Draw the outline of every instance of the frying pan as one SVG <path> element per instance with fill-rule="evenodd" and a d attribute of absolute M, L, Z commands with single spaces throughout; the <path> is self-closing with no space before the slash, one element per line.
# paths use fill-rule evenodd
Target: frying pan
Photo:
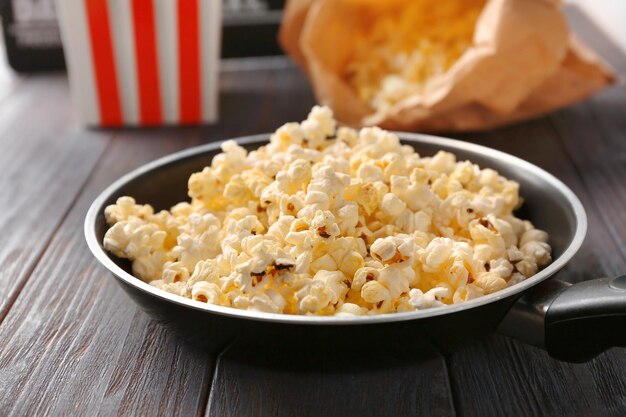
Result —
<path fill-rule="evenodd" d="M 88 246 L 98 261 L 108 269 L 131 298 L 152 317 L 188 341 L 215 349 L 237 340 L 266 347 L 296 345 L 301 349 L 319 346 L 353 349 L 374 344 L 397 343 L 407 344 L 427 341 L 447 347 L 469 338 L 481 337 L 496 331 L 546 349 L 554 358 L 574 362 L 582 362 L 590 359 L 612 346 L 626 346 L 626 276 L 596 279 L 572 285 L 554 279 L 546 280 L 563 268 L 579 249 L 586 233 L 587 221 L 583 206 L 571 190 L 555 177 L 534 165 L 511 155 L 488 148 L 455 140 L 420 134 L 398 133 L 403 142 L 412 146 L 423 156 L 435 154 L 440 149 L 453 152 L 459 160 L 469 159 L 484 168 L 489 167 L 518 182 L 525 202 L 518 215 L 532 221 L 535 226 L 548 232 L 553 250 L 553 262 L 535 275 L 511 287 L 464 303 L 418 311 L 361 317 L 303 316 L 254 312 L 207 304 L 177 296 L 158 289 L 132 276 L 129 262 L 115 257 L 104 250 L 101 244 L 107 228 L 104 216 L 104 208 L 123 195 L 134 196 L 138 202 L 151 204 L 157 210 L 169 208 L 178 202 L 186 200 L 187 182 L 190 175 L 208 165 L 214 155 L 220 152 L 219 142 L 189 149 L 157 160 L 133 171 L 119 179 L 101 193 L 92 204 L 85 219 L 84 230 Z M 236 139 L 239 144 L 250 150 L 267 143 L 268 133 Z"/>

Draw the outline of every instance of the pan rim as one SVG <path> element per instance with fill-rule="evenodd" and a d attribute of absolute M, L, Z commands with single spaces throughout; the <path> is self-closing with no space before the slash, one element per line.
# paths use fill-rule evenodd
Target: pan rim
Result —
<path fill-rule="evenodd" d="M 517 284 L 494 293 L 461 303 L 428 309 L 414 311 L 367 316 L 311 316 L 251 311 L 204 303 L 166 292 L 140 280 L 119 267 L 108 255 L 96 237 L 96 220 L 105 201 L 126 183 L 153 170 L 199 154 L 219 150 L 222 140 L 190 148 L 164 156 L 141 166 L 122 176 L 103 190 L 92 203 L 86 215 L 84 225 L 84 233 L 88 246 L 94 257 L 118 279 L 140 291 L 165 301 L 196 310 L 237 319 L 289 324 L 334 326 L 335 325 L 361 325 L 407 321 L 452 314 L 480 307 L 519 294 L 553 275 L 569 262 L 579 249 L 583 242 L 587 231 L 587 217 L 582 203 L 570 188 L 550 173 L 531 163 L 510 154 L 480 145 L 453 139 L 427 134 L 404 132 L 394 132 L 404 141 L 436 145 L 447 151 L 462 150 L 482 154 L 490 158 L 507 162 L 527 171 L 533 172 L 556 188 L 565 198 L 575 215 L 576 229 L 573 237 L 562 254 L 544 269 L 531 277 Z M 233 138 L 240 146 L 268 142 L 270 133 Z"/>

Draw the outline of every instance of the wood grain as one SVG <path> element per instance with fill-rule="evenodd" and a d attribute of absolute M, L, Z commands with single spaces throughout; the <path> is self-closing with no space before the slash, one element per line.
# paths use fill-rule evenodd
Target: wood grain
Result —
<path fill-rule="evenodd" d="M 4 316 L 47 244 L 52 234 L 66 213 L 87 177 L 105 148 L 108 136 L 89 132 L 77 134 L 69 130 L 73 123 L 66 78 L 58 76 L 31 77 L 31 79 L 17 88 L 0 103 L 0 164 L 2 171 L 0 178 L 0 252 L 0 322 Z"/>
<path fill-rule="evenodd" d="M 571 158 L 594 203 L 598 207 L 597 216 L 605 223 L 607 235 L 603 238 L 614 240 L 620 249 L 614 254 L 622 261 L 622 271 L 625 264 L 626 254 L 626 237 L 623 232 L 626 227 L 626 136 L 626 87 L 615 87 L 598 95 L 588 102 L 554 114 L 550 119 L 560 139 Z"/>
<path fill-rule="evenodd" d="M 502 415 L 539 416 L 610 416 L 609 408 L 621 399 L 617 398 L 606 401 L 596 384 L 589 364 L 575 365 L 553 360 L 544 352 L 499 336 L 494 336 L 488 340 L 465 348 L 451 355 L 448 362 L 459 409 L 462 416 L 498 416 Z M 606 361 L 606 357 L 600 360 Z"/>
<path fill-rule="evenodd" d="M 229 415 L 238 416 L 373 416 L 455 416 L 445 363 L 440 353 L 432 347 L 410 349 L 396 348 L 365 353 L 339 352 L 306 352 L 305 347 L 300 352 L 264 351 L 248 347 L 237 346 L 227 350 L 219 357 L 208 407 L 207 416 L 214 417 Z"/>
<path fill-rule="evenodd" d="M 204 406 L 203 399 L 210 379 L 211 359 L 208 354 L 180 344 L 162 329 L 154 324 L 130 302 L 107 272 L 98 266 L 86 247 L 81 231 L 86 210 L 99 191 L 125 172 L 174 148 L 182 148 L 198 143 L 197 138 L 175 139 L 172 132 L 154 132 L 121 134 L 114 139 L 74 207 L 56 233 L 44 255 L 0 328 L 0 339 L 7 342 L 0 355 L 0 380 L 9 382 L 0 386 L 0 409 L 15 415 L 90 415 L 94 409 L 105 415 L 128 415 L 141 411 L 145 416 L 178 411 L 185 415 L 194 414 Z M 159 146 L 167 141 L 168 146 Z"/>

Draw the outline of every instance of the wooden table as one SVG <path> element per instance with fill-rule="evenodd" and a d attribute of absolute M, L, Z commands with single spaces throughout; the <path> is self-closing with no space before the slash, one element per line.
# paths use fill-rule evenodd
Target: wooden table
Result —
<path fill-rule="evenodd" d="M 89 253 L 82 235 L 82 224 L 87 207 L 101 190 L 119 176 L 144 163 L 171 152 L 210 141 L 272 130 L 284 122 L 303 119 L 314 100 L 306 80 L 296 68 L 281 59 L 232 64 L 221 75 L 221 123 L 208 127 L 126 130 L 85 131 L 75 123 L 65 75 L 0 76 L 0 305 L 0 415 L 30 416 L 53 415 L 178 415 L 311 416 L 315 415 L 460 416 L 512 415 L 517 416 L 626 416 L 626 351 L 615 349 L 588 363 L 576 365 L 555 361 L 542 351 L 497 335 L 450 351 L 399 347 L 373 356 L 378 366 L 373 367 L 359 355 L 325 360 L 259 354 L 237 345 L 213 354 L 183 344 L 140 311 Z M 531 121 L 484 133 L 453 136 L 513 153 L 550 171 L 571 187 L 583 201 L 590 220 L 589 234 L 578 256 L 559 275 L 561 279 L 576 281 L 626 272 L 626 87 L 622 85 L 605 91 L 586 102 Z M 570 15 L 576 29 L 622 73 L 626 73 L 626 58 L 575 9 Z"/>

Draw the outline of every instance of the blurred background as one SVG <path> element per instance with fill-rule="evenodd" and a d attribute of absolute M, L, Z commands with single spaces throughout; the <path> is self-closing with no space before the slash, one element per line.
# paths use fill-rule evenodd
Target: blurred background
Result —
<path fill-rule="evenodd" d="M 8 56 L 8 64 L 16 71 L 56 70 L 65 68 L 60 35 L 55 10 L 55 0 L 3 0 L 1 10 L 4 39 Z M 283 55 L 276 38 L 281 19 L 285 0 L 223 0 L 223 23 L 222 58 Z M 576 5 L 582 9 L 616 39 L 621 47 L 626 51 L 626 9 L 616 0 L 566 0 L 567 4 Z"/>
<path fill-rule="evenodd" d="M 277 39 L 286 0 L 223 0 L 221 4 L 216 0 L 194 2 L 138 1 L 128 4 L 114 0 L 75 1 L 68 0 L 1 0 L 1 9 L 4 53 L 0 53 L 0 92 L 3 79 L 8 89 L 17 74 L 66 71 L 66 62 L 70 67 L 70 85 L 73 95 L 73 105 L 84 125 L 103 126 L 214 123 L 219 119 L 217 106 L 219 91 L 218 75 L 220 68 L 233 68 L 231 62 L 242 62 L 254 57 L 273 57 L 268 61 L 275 65 L 293 65 L 293 59 L 286 57 Z M 583 11 L 622 51 L 626 51 L 626 10 L 618 0 L 567 0 L 567 4 Z M 389 125 L 385 127 L 401 130 L 415 130 L 412 126 Z M 200 25 L 180 24 L 195 19 Z M 110 85 L 118 85 L 118 92 L 113 92 Z M 263 64 L 263 60 L 255 59 L 255 65 Z M 185 10 L 181 9 L 185 4 L 193 5 Z M 108 57 L 107 46 L 113 49 Z M 366 68 L 361 75 L 368 76 Z M 426 125 L 424 130 L 434 130 Z M 108 22 L 103 17 L 108 13 Z"/>
<path fill-rule="evenodd" d="M 24 72 L 57 70 L 65 68 L 62 45 L 55 4 L 57 0 L 3 0 L 1 11 L 4 38 L 9 64 L 14 70 Z M 282 51 L 278 45 L 276 38 L 281 19 L 285 0 L 223 0 L 223 14 L 222 58 L 282 55 Z"/>

